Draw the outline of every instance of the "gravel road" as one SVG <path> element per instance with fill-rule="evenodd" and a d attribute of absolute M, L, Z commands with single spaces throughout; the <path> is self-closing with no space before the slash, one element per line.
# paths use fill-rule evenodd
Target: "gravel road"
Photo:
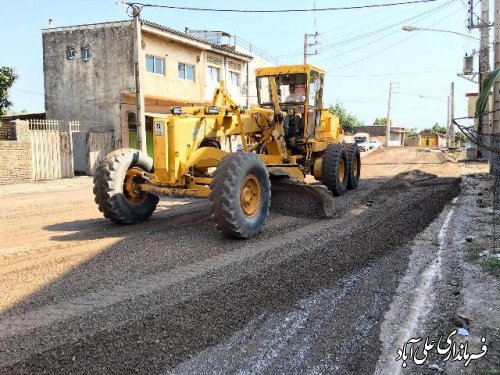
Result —
<path fill-rule="evenodd" d="M 5 208 L 0 215 L 0 374 L 54 373 L 229 374 L 368 374 L 373 373 L 382 350 L 380 338 L 381 326 L 400 282 L 406 273 L 413 239 L 438 217 L 460 190 L 456 174 L 457 166 L 446 161 L 440 153 L 430 154 L 413 150 L 415 156 L 401 161 L 397 168 L 380 166 L 388 160 L 399 160 L 401 149 L 376 152 L 363 157 L 365 178 L 358 189 L 335 199 L 335 217 L 325 220 L 271 213 L 263 232 L 257 238 L 246 241 L 227 239 L 215 231 L 205 200 L 162 200 L 158 210 L 148 222 L 133 226 L 119 226 L 102 219 L 93 202 L 90 178 L 79 178 L 63 189 L 54 182 L 0 188 L 0 205 Z M 396 174 L 427 165 L 442 172 L 440 177 L 414 172 Z"/>

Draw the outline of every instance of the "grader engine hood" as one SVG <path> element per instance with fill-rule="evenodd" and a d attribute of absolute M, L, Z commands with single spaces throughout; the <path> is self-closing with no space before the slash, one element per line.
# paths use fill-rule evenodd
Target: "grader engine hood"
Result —
<path fill-rule="evenodd" d="M 173 115 L 163 118 L 155 118 L 153 139 L 154 151 L 154 160 L 156 180 L 182 187 L 185 183 L 184 176 L 189 172 L 189 168 L 205 168 L 216 167 L 220 160 L 228 153 L 215 147 L 202 147 L 203 140 L 242 134 L 248 134 L 261 131 L 252 115 L 244 114 L 239 116 L 240 120 L 233 114 L 228 115 L 206 115 L 202 116 L 182 115 Z"/>

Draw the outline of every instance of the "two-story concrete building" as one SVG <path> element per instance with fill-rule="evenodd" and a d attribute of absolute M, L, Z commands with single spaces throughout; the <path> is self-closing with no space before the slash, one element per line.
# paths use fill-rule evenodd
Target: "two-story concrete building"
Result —
<path fill-rule="evenodd" d="M 146 117 L 146 128 L 149 148 L 151 143 L 153 116 L 170 113 L 170 107 L 174 105 L 197 105 L 207 103 L 211 100 L 215 88 L 224 80 L 228 91 L 239 104 L 247 106 L 256 101 L 249 89 L 250 80 L 255 68 L 271 64 L 262 59 L 257 59 L 258 65 L 252 65 L 253 57 L 247 53 L 238 52 L 234 46 L 222 45 L 145 20 L 141 20 L 139 34 L 135 30 L 133 21 L 123 21 L 43 29 L 42 34 L 46 116 L 50 119 L 96 124 L 108 124 L 114 127 L 115 147 L 135 147 L 137 142 L 136 107 L 136 82 L 141 82 L 141 90 L 144 96 L 144 110 Z M 135 67 L 139 59 L 137 74 Z"/>

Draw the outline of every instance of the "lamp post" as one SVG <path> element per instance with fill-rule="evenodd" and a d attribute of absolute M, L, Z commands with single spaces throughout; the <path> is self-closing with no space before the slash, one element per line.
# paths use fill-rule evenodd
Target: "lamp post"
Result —
<path fill-rule="evenodd" d="M 487 50 L 489 44 L 493 44 L 484 39 L 480 39 L 458 32 L 449 30 L 426 28 L 421 28 L 413 26 L 403 26 L 402 29 L 409 32 L 416 31 L 426 31 L 446 33 L 453 34 L 469 39 L 481 42 L 481 47 L 482 55 L 484 55 Z M 450 101 L 450 118 L 451 122 L 449 132 L 449 144 L 452 148 L 455 144 L 454 135 L 454 127 L 453 123 L 454 113 L 454 85 L 452 82 L 451 86 Z M 482 81 L 480 78 L 479 83 L 479 92 L 480 90 Z M 483 67 L 482 59 L 480 59 L 480 66 Z M 478 130 L 482 128 L 479 126 Z"/>
<path fill-rule="evenodd" d="M 459 36 L 477 41 L 481 41 L 480 39 L 473 37 L 469 35 L 454 31 L 448 30 L 439 29 L 427 28 L 422 28 L 411 26 L 404 26 L 403 25 L 402 30 L 409 32 L 418 31 L 425 31 L 438 32 L 454 34 Z"/>

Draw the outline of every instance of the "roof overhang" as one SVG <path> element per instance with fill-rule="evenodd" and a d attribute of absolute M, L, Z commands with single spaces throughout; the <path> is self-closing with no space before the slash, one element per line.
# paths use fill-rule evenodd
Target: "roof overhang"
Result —
<path fill-rule="evenodd" d="M 256 69 L 256 75 L 259 76 L 273 75 L 282 74 L 307 73 L 311 71 L 315 71 L 323 75 L 326 73 L 321 69 L 309 64 L 300 64 L 298 65 L 284 65 L 269 67 L 265 67 Z"/>
<path fill-rule="evenodd" d="M 149 21 L 143 20 L 142 23 L 142 31 L 150 33 L 160 37 L 168 39 L 182 44 L 186 44 L 204 51 L 210 51 L 236 59 L 241 61 L 248 62 L 254 58 L 252 56 L 229 50 L 227 48 L 213 44 L 203 40 L 178 31 Z"/>

